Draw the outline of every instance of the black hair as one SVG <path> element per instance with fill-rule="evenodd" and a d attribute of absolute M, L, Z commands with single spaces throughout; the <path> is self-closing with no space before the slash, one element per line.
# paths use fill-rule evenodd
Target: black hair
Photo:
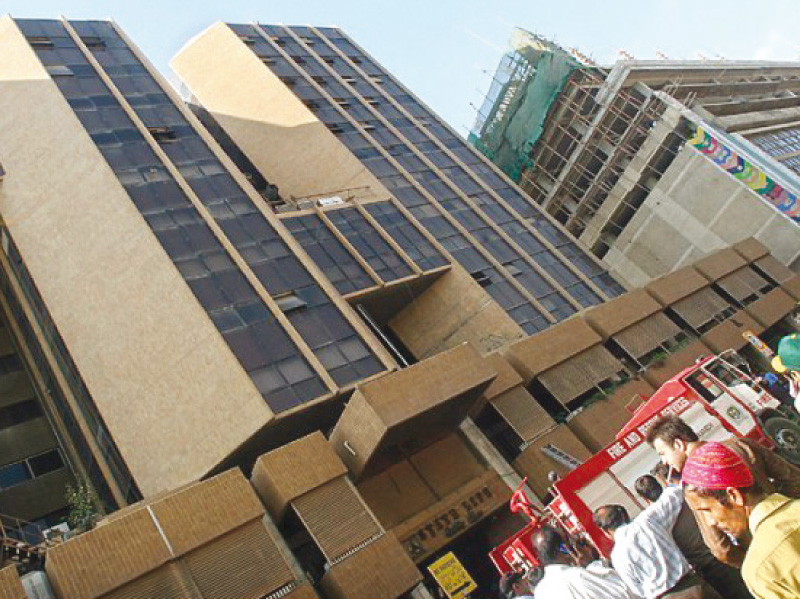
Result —
<path fill-rule="evenodd" d="M 716 500 L 724 506 L 729 506 L 729 496 L 726 489 L 711 489 L 700 487 L 688 486 L 687 490 L 700 497 L 708 498 L 712 498 Z M 750 486 L 742 488 L 737 488 L 743 496 L 757 496 L 763 494 L 763 488 L 755 482 Z"/>
<path fill-rule="evenodd" d="M 635 482 L 635 490 L 642 498 L 650 502 L 655 502 L 661 495 L 663 491 L 663 488 L 653 475 L 646 474 L 639 477 Z"/>
<path fill-rule="evenodd" d="M 652 445 L 656 439 L 660 439 L 671 446 L 677 439 L 688 443 L 700 440 L 697 435 L 689 425 L 679 417 L 672 415 L 667 415 L 659 418 L 652 424 L 648 430 L 646 438 L 647 443 Z"/>
<path fill-rule="evenodd" d="M 620 505 L 606 505 L 597 509 L 593 514 L 593 519 L 596 526 L 605 531 L 613 531 L 629 523 L 630 518 L 626 509 Z"/>
<path fill-rule="evenodd" d="M 502 576 L 499 582 L 499 590 L 502 596 L 506 598 L 512 598 L 516 596 L 514 586 L 520 582 L 523 577 L 522 573 L 515 571 L 510 571 Z"/>
<path fill-rule="evenodd" d="M 548 525 L 544 525 L 532 535 L 532 546 L 540 563 L 545 566 L 558 562 L 560 556 L 564 553 L 563 549 L 566 544 L 566 539 L 563 533 L 555 527 Z"/>

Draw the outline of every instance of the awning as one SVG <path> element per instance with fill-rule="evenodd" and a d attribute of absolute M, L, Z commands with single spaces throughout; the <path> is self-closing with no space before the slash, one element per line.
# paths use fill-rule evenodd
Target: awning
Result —
<path fill-rule="evenodd" d="M 737 301 L 742 302 L 747 298 L 755 294 L 757 295 L 761 289 L 768 285 L 767 281 L 749 267 L 744 267 L 722 278 L 717 281 L 718 285 Z"/>
<path fill-rule="evenodd" d="M 690 325 L 696 329 L 701 327 L 707 323 L 720 313 L 729 308 L 729 303 L 711 289 L 707 287 L 672 305 L 672 308 Z"/>
<path fill-rule="evenodd" d="M 545 386 L 562 404 L 566 405 L 577 397 L 618 373 L 624 370 L 622 363 L 600 344 L 586 350 L 540 375 L 539 379 Z"/>
<path fill-rule="evenodd" d="M 680 327 L 662 313 L 656 313 L 614 335 L 613 339 L 630 355 L 635 358 L 640 358 L 658 347 L 666 340 L 673 338 L 681 332 Z"/>

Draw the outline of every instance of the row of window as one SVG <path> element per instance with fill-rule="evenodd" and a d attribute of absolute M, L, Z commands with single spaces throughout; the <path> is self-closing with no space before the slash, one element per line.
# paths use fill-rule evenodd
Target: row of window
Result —
<path fill-rule="evenodd" d="M 439 165 L 447 179 L 441 180 L 402 142 L 379 119 L 371 118 L 372 114 L 345 88 L 346 94 L 341 93 L 342 83 L 329 74 L 324 76 L 312 75 L 308 66 L 313 60 L 307 52 L 292 54 L 289 34 L 279 28 L 264 26 L 265 30 L 273 38 L 288 40 L 282 47 L 295 58 L 303 58 L 299 63 L 310 76 L 338 101 L 339 106 L 360 122 L 381 145 L 388 150 L 413 177 L 415 181 L 438 199 L 457 198 L 461 192 L 470 196 L 483 193 L 483 189 L 473 177 L 479 176 L 493 189 L 502 186 L 516 209 L 522 208 L 529 216 L 537 212 L 531 205 L 484 164 L 476 165 L 479 158 L 410 96 L 401 90 L 386 90 L 386 83 L 397 84 L 386 74 L 380 74 L 383 90 L 389 93 L 419 120 L 425 120 L 430 131 L 417 138 L 410 132 L 419 130 L 407 118 L 409 142 L 426 146 L 423 151 L 438 152 L 437 158 L 440 162 L 449 159 L 428 136 L 433 136 L 452 148 L 456 148 L 476 166 L 471 175 L 453 163 L 449 166 Z M 402 201 L 401 194 L 395 190 L 396 184 L 405 187 L 409 184 L 391 164 L 336 111 L 331 109 L 320 95 L 305 98 L 307 104 L 371 170 Z M 579 278 L 554 256 L 543 259 L 532 254 L 533 259 L 586 306 L 598 303 L 600 299 L 585 283 L 575 286 Z M 382 97 L 375 89 L 374 76 L 367 78 L 337 71 L 345 83 L 351 82 L 349 87 L 373 100 L 368 103 L 388 121 L 405 118 L 390 102 L 374 101 Z M 262 39 L 250 45 L 257 56 L 269 56 L 272 69 L 290 83 L 305 85 L 301 74 Z M 540 290 L 530 292 L 552 308 L 556 319 L 560 320 L 575 312 L 573 307 L 548 283 L 539 277 L 536 282 Z M 587 255 L 578 268 L 599 281 L 602 287 L 610 285 L 617 293 L 621 290 Z M 508 226 L 505 231 L 519 243 L 519 237 L 528 244 L 527 252 L 533 246 L 538 253 L 548 252 L 531 232 Z M 507 222 L 516 220 L 487 194 L 490 200 L 482 209 L 493 222 L 503 219 Z M 549 223 L 550 227 L 542 227 L 545 237 L 551 236 L 557 245 L 565 246 L 574 254 L 585 254 Z M 473 227 L 480 218 L 472 208 L 462 207 L 466 211 Z M 245 26 L 236 26 L 240 35 L 258 34 Z M 495 246 L 504 244 L 503 252 L 517 253 L 501 239 Z M 295 88 L 294 92 L 304 99 L 304 91 Z M 368 90 L 358 90 L 360 84 L 368 84 Z M 521 260 L 525 271 L 533 270 Z M 441 242 L 440 232 L 432 231 Z M 488 213 L 497 205 L 494 215 Z M 494 255 L 502 264 L 510 264 L 504 261 Z M 421 222 L 423 215 L 414 214 Z M 405 205 L 414 213 L 413 206 Z M 525 286 L 529 281 L 519 281 Z M 542 291 L 542 285 L 550 288 Z M 547 220 L 538 214 L 539 219 Z"/>
<path fill-rule="evenodd" d="M 215 220 L 270 294 L 276 298 L 291 296 L 297 299 L 288 304 L 295 310 L 285 311 L 291 323 L 298 331 L 337 384 L 343 386 L 381 371 L 382 365 L 316 282 L 244 191 L 224 168 L 197 132 L 174 106 L 169 107 L 171 111 L 165 118 L 162 111 L 150 114 L 148 104 L 138 103 L 131 106 L 148 128 L 158 130 L 159 136 L 165 143 L 162 147 L 173 163 L 184 167 L 197 166 L 202 172 L 196 177 L 185 178 L 202 203 L 210 209 Z M 80 36 L 94 35 L 104 39 L 120 39 L 109 22 L 82 22 L 73 25 Z M 343 345 L 360 347 L 363 358 L 345 366 L 341 366 Z M 127 57 L 105 58 L 107 65 L 139 63 L 132 53 Z M 112 79 L 123 90 L 125 76 L 112 74 Z M 210 180 L 202 171 L 209 167 L 217 172 Z M 106 52 L 92 49 L 99 61 Z M 262 251 L 266 248 L 277 251 L 277 256 Z M 229 207 L 239 208 L 238 212 L 228 211 Z M 148 74 L 155 87 L 159 83 Z M 166 103 L 169 98 L 160 90 Z"/>
<path fill-rule="evenodd" d="M 87 61 L 79 52 L 68 66 L 80 76 L 54 79 L 67 97 L 150 226 L 272 409 L 278 412 L 325 394 L 327 389 L 224 250 L 201 217 L 94 71 L 84 72 Z M 132 52 L 109 52 L 108 48 L 125 46 L 110 24 L 105 22 L 72 23 L 81 38 L 96 38 L 107 43 L 94 45 L 90 49 L 200 199 L 262 283 L 285 310 L 290 321 L 338 384 L 344 385 L 378 372 L 384 368 L 351 326 L 205 144 L 149 73 L 126 68 L 140 64 Z M 345 365 L 344 347 L 358 346 L 359 360 Z M 57 46 L 68 46 L 66 32 L 49 31 L 49 37 L 58 41 Z M 78 103 L 91 89 L 90 104 Z M 39 22 L 23 23 L 23 27 L 37 27 Z M 48 51 L 36 49 L 45 59 Z"/>

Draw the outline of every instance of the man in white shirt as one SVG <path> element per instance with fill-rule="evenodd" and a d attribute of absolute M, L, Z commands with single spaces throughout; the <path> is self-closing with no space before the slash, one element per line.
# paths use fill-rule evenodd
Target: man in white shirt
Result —
<path fill-rule="evenodd" d="M 593 563 L 591 570 L 577 566 L 567 541 L 563 533 L 554 527 L 546 525 L 532 535 L 532 545 L 538 559 L 544 567 L 544 576 L 535 588 L 534 593 L 536 599 L 561 599 L 565 598 L 582 599 L 615 598 L 635 598 L 612 568 Z"/>
<path fill-rule="evenodd" d="M 619 505 L 605 505 L 594 512 L 594 523 L 614 539 L 614 546 L 611 553 L 611 562 L 621 578 L 638 598 L 705 598 L 718 597 L 712 590 L 703 590 L 702 581 L 693 571 L 673 540 L 671 532 L 683 504 L 683 492 L 678 486 L 665 489 L 658 501 L 651 504 L 632 521 L 625 508 Z"/>

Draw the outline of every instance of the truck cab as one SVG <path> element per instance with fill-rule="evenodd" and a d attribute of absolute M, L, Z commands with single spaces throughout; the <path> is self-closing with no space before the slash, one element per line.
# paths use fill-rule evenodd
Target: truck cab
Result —
<path fill-rule="evenodd" d="M 746 362 L 733 352 L 729 351 L 721 354 L 702 358 L 667 381 L 641 406 L 608 446 L 552 485 L 554 498 L 541 514 L 527 526 L 493 550 L 490 557 L 501 572 L 532 569 L 538 562 L 529 542 L 531 534 L 545 522 L 559 526 L 572 535 L 588 538 L 603 556 L 609 556 L 612 541 L 593 524 L 592 512 L 604 504 L 620 504 L 626 508 L 631 517 L 635 517 L 645 506 L 633 487 L 637 478 L 650 472 L 661 460 L 645 440 L 647 431 L 654 421 L 663 415 L 677 415 L 687 422 L 703 441 L 721 441 L 733 436 L 749 438 L 775 451 L 794 464 L 800 464 L 800 430 L 793 415 L 786 413 L 778 400 L 757 384 L 749 374 Z"/>

